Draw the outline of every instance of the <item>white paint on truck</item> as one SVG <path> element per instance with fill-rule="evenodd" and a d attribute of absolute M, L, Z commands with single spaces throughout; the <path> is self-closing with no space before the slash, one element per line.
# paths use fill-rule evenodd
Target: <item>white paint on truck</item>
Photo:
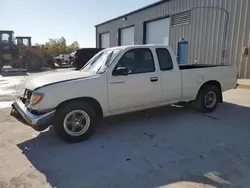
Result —
<path fill-rule="evenodd" d="M 113 61 L 107 70 L 101 74 L 85 71 L 62 73 L 56 73 L 45 75 L 41 77 L 38 76 L 26 83 L 26 89 L 34 90 L 37 87 L 42 87 L 35 90 L 38 92 L 45 93 L 45 96 L 41 102 L 34 106 L 30 106 L 30 108 L 40 111 L 47 109 L 54 109 L 61 103 L 67 100 L 82 97 L 90 97 L 96 99 L 101 105 L 104 116 L 106 116 L 154 107 L 164 104 L 169 104 L 181 101 L 194 101 L 200 88 L 203 84 L 209 81 L 214 80 L 218 81 L 222 87 L 222 91 L 225 91 L 234 88 L 236 84 L 236 77 L 237 71 L 235 66 L 227 66 L 192 69 L 180 70 L 174 54 L 170 47 L 159 45 L 133 46 L 117 47 L 116 49 L 121 50 L 117 57 Z M 133 74 L 126 76 L 113 76 L 112 73 L 116 65 L 120 59 L 128 50 L 146 48 L 150 49 L 154 57 L 155 71 L 150 73 Z M 159 68 L 159 64 L 155 50 L 157 48 L 165 48 L 170 52 L 174 66 L 172 70 L 166 71 L 161 71 Z M 150 77 L 156 77 L 159 79 L 157 83 L 151 82 Z M 48 86 L 43 87 L 41 86 L 49 84 Z M 75 80 L 73 78 L 82 78 Z M 70 80 L 73 79 L 73 80 L 65 82 L 66 80 Z M 118 82 L 118 84 L 114 84 L 114 82 Z"/>
<path fill-rule="evenodd" d="M 170 47 L 163 45 L 132 45 L 105 49 L 97 54 L 79 71 L 74 71 L 66 73 L 51 74 L 35 77 L 26 83 L 26 92 L 23 98 L 18 98 L 13 104 L 13 108 L 36 130 L 43 130 L 53 123 L 56 132 L 61 138 L 71 142 L 77 142 L 88 139 L 94 132 L 98 118 L 136 111 L 181 102 L 194 102 L 198 110 L 206 113 L 214 111 L 219 103 L 222 101 L 222 92 L 230 89 L 235 88 L 237 80 L 237 69 L 235 66 L 211 65 L 189 65 L 179 66 L 175 55 Z"/>

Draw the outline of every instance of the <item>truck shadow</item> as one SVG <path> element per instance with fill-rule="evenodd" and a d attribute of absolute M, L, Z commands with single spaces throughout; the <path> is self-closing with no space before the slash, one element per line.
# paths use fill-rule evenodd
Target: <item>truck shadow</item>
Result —
<path fill-rule="evenodd" d="M 231 180 L 240 182 L 250 174 L 249 168 L 244 169 L 243 166 L 250 166 L 250 160 L 245 160 L 249 153 L 250 134 L 250 129 L 249 125 L 250 119 L 250 108 L 228 103 L 223 103 L 216 112 L 208 115 L 199 114 L 187 106 L 175 106 L 159 108 L 145 112 L 140 112 L 123 115 L 105 119 L 94 136 L 88 141 L 76 144 L 67 144 L 55 137 L 54 133 L 52 128 L 33 139 L 24 142 L 17 145 L 35 168 L 45 176 L 48 183 L 53 187 L 75 187 L 117 187 L 121 188 L 130 187 L 156 187 L 176 184 L 180 181 L 190 182 L 196 184 L 201 183 L 218 187 L 237 184 Z M 204 175 L 216 171 L 218 178 L 209 178 Z"/>

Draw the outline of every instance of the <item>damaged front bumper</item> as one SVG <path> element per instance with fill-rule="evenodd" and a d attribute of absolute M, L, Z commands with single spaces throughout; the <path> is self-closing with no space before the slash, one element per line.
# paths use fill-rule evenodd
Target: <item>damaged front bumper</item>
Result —
<path fill-rule="evenodd" d="M 38 115 L 36 115 L 30 112 L 26 107 L 22 100 L 22 98 L 18 97 L 16 99 L 12 105 L 13 108 L 11 114 L 13 116 L 20 121 L 30 126 L 34 129 L 38 131 L 40 131 L 44 130 L 50 126 L 52 122 L 52 120 L 55 114 L 56 110 L 53 110 L 44 114 Z"/>

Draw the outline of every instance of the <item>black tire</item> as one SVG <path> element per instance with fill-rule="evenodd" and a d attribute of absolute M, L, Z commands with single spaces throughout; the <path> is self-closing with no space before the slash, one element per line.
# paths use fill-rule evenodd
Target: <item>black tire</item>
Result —
<path fill-rule="evenodd" d="M 80 64 L 75 64 L 75 66 L 76 70 L 80 70 L 83 66 L 79 65 Z"/>
<path fill-rule="evenodd" d="M 4 66 L 4 64 L 0 53 L 0 73 L 3 68 Z"/>
<path fill-rule="evenodd" d="M 39 71 L 41 71 L 43 67 L 43 63 L 42 59 L 38 56 L 34 54 L 28 54 L 30 55 L 26 56 L 24 60 L 26 61 L 24 62 L 25 64 L 26 69 L 30 72 Z"/>
<path fill-rule="evenodd" d="M 75 67 L 75 63 L 74 62 L 70 62 L 70 66 L 73 67 Z"/>
<path fill-rule="evenodd" d="M 56 69 L 56 67 L 53 61 L 54 60 L 47 60 L 48 67 L 51 69 Z"/>
<path fill-rule="evenodd" d="M 56 62 L 60 68 L 62 65 L 62 60 L 58 59 L 57 58 Z"/>
<path fill-rule="evenodd" d="M 22 61 L 22 67 L 27 68 L 25 64 L 26 60 L 26 57 L 29 55 L 26 55 L 22 56 L 21 63 Z"/>
<path fill-rule="evenodd" d="M 83 101 L 75 100 L 77 101 L 72 101 L 60 106 L 56 113 L 55 117 L 54 126 L 55 131 L 60 138 L 68 142 L 80 142 L 86 140 L 88 140 L 94 133 L 98 123 L 98 117 L 95 111 L 87 102 Z M 84 131 L 81 135 L 73 136 L 67 132 L 64 126 L 64 121 L 68 114 L 72 113 L 72 112 L 76 110 L 77 110 L 85 112 L 88 116 L 90 120 L 90 123 L 88 127 L 85 132 Z M 73 123 L 72 125 L 70 124 L 73 128 Z"/>
<path fill-rule="evenodd" d="M 216 109 L 218 104 L 220 100 L 221 93 L 218 87 L 217 87 L 213 85 L 204 85 L 200 90 L 196 99 L 194 103 L 197 110 L 198 110 L 203 113 L 208 113 L 212 112 Z M 207 100 L 205 99 L 211 100 L 209 99 L 213 97 L 209 97 L 209 95 L 215 95 L 216 99 L 212 101 L 210 106 L 207 104 L 206 103 Z"/>

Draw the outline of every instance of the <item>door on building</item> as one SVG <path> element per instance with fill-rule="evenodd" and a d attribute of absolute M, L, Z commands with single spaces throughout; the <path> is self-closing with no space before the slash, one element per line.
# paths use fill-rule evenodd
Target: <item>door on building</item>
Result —
<path fill-rule="evenodd" d="M 110 33 L 105 33 L 100 35 L 101 41 L 101 48 L 109 48 L 110 46 Z"/>
<path fill-rule="evenodd" d="M 131 27 L 124 28 L 120 30 L 120 44 L 121 46 L 126 45 L 133 45 L 134 43 L 134 28 L 133 26 Z"/>
<path fill-rule="evenodd" d="M 170 18 L 165 18 L 163 19 L 162 19 L 146 23 L 146 39 L 145 43 L 148 44 L 162 44 L 169 45 L 169 38 L 170 22 Z"/>

